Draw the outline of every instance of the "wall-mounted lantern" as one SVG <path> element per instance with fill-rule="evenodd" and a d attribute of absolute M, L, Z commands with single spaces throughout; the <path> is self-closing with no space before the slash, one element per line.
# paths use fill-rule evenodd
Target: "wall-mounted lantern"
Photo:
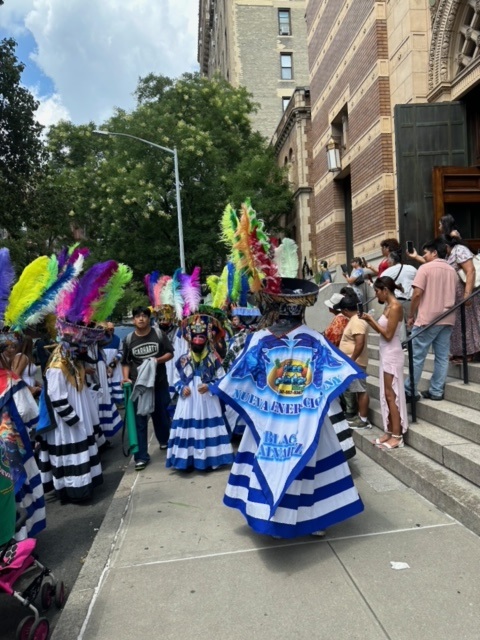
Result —
<path fill-rule="evenodd" d="M 327 154 L 327 159 L 328 171 L 333 172 L 337 172 L 341 170 L 341 163 L 339 145 L 332 136 L 327 144 L 326 148 Z"/>

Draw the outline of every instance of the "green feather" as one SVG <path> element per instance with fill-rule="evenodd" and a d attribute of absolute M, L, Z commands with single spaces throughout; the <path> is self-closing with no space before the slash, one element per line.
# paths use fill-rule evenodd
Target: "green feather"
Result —
<path fill-rule="evenodd" d="M 109 280 L 102 293 L 101 299 L 94 303 L 94 312 L 92 318 L 95 322 L 102 322 L 106 321 L 113 311 L 117 303 L 123 295 L 125 286 L 132 280 L 132 270 L 125 264 L 119 263 L 118 269 Z"/>

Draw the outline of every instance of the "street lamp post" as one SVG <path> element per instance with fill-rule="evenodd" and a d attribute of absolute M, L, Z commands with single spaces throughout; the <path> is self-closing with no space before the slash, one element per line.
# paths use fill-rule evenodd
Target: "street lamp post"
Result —
<path fill-rule="evenodd" d="M 183 226 L 181 205 L 180 192 L 180 185 L 178 163 L 178 156 L 176 146 L 172 149 L 162 146 L 152 142 L 130 134 L 124 133 L 101 130 L 94 130 L 93 133 L 98 135 L 127 137 L 144 143 L 155 148 L 157 148 L 173 155 L 174 163 L 175 182 L 176 190 L 176 198 L 178 222 L 179 242 L 180 264 L 182 272 L 186 272 L 185 263 L 184 245 L 183 232 Z"/>

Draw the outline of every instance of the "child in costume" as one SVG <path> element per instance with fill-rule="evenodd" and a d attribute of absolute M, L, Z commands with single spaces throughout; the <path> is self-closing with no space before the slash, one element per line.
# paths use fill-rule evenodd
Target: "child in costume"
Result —
<path fill-rule="evenodd" d="M 179 397 L 172 424 L 167 454 L 166 466 L 184 470 L 194 468 L 203 470 L 216 468 L 233 462 L 233 451 L 230 442 L 230 436 L 218 397 L 212 396 L 210 392 L 210 385 L 224 376 L 224 371 L 220 361 L 211 347 L 213 340 L 212 329 L 216 322 L 211 316 L 199 314 L 190 317 L 186 322 L 185 336 L 190 345 L 190 350 L 176 361 L 178 379 L 175 386 Z"/>
<path fill-rule="evenodd" d="M 181 355 L 176 362 L 177 379 L 174 385 L 179 397 L 172 423 L 167 453 L 166 466 L 182 470 L 193 468 L 204 470 L 213 469 L 233 462 L 233 452 L 230 442 L 230 435 L 226 425 L 219 399 L 210 393 L 210 386 L 225 374 L 213 345 L 223 336 L 223 331 L 217 320 L 212 316 L 200 313 L 193 313 L 184 322 L 184 336 L 190 346 L 189 351 Z M 182 290 L 190 312 L 195 312 L 200 300 L 200 290 L 198 285 L 197 293 L 189 291 L 189 276 L 184 276 L 184 285 Z"/>

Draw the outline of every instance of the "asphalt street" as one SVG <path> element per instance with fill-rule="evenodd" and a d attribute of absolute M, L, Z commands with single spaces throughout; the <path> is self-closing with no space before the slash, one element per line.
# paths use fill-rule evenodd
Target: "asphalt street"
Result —
<path fill-rule="evenodd" d="M 111 439 L 113 446 L 102 455 L 102 461 L 104 484 L 97 488 L 91 501 L 81 504 L 69 504 L 63 505 L 50 494 L 46 495 L 47 527 L 38 537 L 37 551 L 40 561 L 54 572 L 56 578 L 65 582 L 68 597 L 69 590 L 74 584 L 103 521 L 104 517 L 129 461 L 122 453 L 121 431 Z M 0 640 L 14 640 L 18 623 L 29 613 L 15 599 L 4 594 L 0 594 Z M 59 617 L 59 611 L 53 606 L 46 615 L 53 629 Z"/>

